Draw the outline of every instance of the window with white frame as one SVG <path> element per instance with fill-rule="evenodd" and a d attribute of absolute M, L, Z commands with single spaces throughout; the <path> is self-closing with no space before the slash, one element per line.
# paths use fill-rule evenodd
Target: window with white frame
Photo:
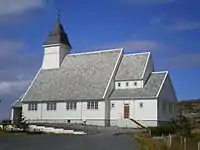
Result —
<path fill-rule="evenodd" d="M 129 86 L 129 84 L 130 83 L 126 82 L 126 86 Z"/>
<path fill-rule="evenodd" d="M 96 101 L 89 101 L 91 102 L 87 102 L 87 109 L 91 109 L 92 110 L 96 109 L 97 111 L 98 107 L 98 102 Z"/>
<path fill-rule="evenodd" d="M 56 110 L 57 104 L 56 102 L 51 102 L 47 103 L 47 108 L 45 109 L 50 110 Z"/>
<path fill-rule="evenodd" d="M 134 86 L 137 86 L 137 82 L 134 82 Z"/>
<path fill-rule="evenodd" d="M 139 104 L 140 108 L 143 108 L 143 103 L 141 103 Z"/>
<path fill-rule="evenodd" d="M 37 103 L 29 103 L 28 106 L 28 110 L 31 111 L 37 111 Z"/>
<path fill-rule="evenodd" d="M 77 108 L 77 102 L 67 102 L 66 105 L 66 109 L 69 110 L 76 110 Z"/>

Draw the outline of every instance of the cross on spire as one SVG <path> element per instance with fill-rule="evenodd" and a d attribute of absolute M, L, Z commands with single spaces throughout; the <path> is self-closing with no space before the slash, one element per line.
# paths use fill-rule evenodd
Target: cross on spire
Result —
<path fill-rule="evenodd" d="M 55 11 L 56 9 L 57 17 L 57 21 L 60 22 L 61 14 L 61 12 L 56 2 L 56 0 L 53 0 Z"/>
<path fill-rule="evenodd" d="M 58 22 L 60 22 L 60 18 L 61 16 L 60 11 L 61 10 L 57 9 L 57 18 Z"/>

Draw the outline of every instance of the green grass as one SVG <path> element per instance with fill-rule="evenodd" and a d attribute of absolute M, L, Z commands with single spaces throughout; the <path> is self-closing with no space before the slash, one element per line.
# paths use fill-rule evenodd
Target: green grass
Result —
<path fill-rule="evenodd" d="M 141 150 L 178 150 L 183 149 L 183 144 L 181 147 L 181 142 L 180 137 L 173 137 L 172 140 L 172 146 L 169 148 L 166 147 L 163 140 L 155 139 L 153 139 L 150 135 L 146 134 L 141 134 L 141 133 L 139 134 L 134 134 L 132 135 L 133 137 L 140 147 Z M 197 150 L 198 139 L 200 139 L 200 134 L 196 135 L 193 134 L 192 137 L 188 138 L 187 137 L 187 142 L 186 146 L 187 150 Z"/>
<path fill-rule="evenodd" d="M 29 135 L 26 133 L 24 133 L 20 132 L 22 133 L 18 132 L 19 133 L 15 132 L 17 133 L 12 132 L 8 132 L 1 130 L 0 131 L 0 136 L 12 136 L 21 135 L 19 136 L 25 135 Z"/>

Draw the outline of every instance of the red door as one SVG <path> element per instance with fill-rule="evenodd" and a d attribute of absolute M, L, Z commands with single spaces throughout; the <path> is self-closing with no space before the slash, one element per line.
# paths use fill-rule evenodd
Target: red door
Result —
<path fill-rule="evenodd" d="M 129 105 L 124 105 L 124 118 L 129 118 Z"/>

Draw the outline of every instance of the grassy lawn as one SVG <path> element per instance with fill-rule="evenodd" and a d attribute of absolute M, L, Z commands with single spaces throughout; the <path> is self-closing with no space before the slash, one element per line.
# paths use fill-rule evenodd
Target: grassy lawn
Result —
<path fill-rule="evenodd" d="M 183 150 L 184 148 L 183 144 L 181 147 L 181 141 L 180 137 L 173 137 L 172 140 L 172 144 L 170 148 L 167 148 L 166 143 L 165 145 L 164 140 L 159 139 L 155 139 L 150 136 L 151 135 L 145 134 L 134 134 L 133 137 L 135 140 L 139 145 L 141 149 L 142 150 Z M 198 150 L 198 142 L 197 138 L 191 137 L 192 138 L 187 138 L 186 149 L 187 150 Z M 200 139 L 200 135 L 197 136 L 199 140 Z"/>
<path fill-rule="evenodd" d="M 3 136 L 9 136 L 22 135 L 28 135 L 25 133 L 18 133 L 6 132 L 2 130 L 0 130 L 0 137 Z"/>

